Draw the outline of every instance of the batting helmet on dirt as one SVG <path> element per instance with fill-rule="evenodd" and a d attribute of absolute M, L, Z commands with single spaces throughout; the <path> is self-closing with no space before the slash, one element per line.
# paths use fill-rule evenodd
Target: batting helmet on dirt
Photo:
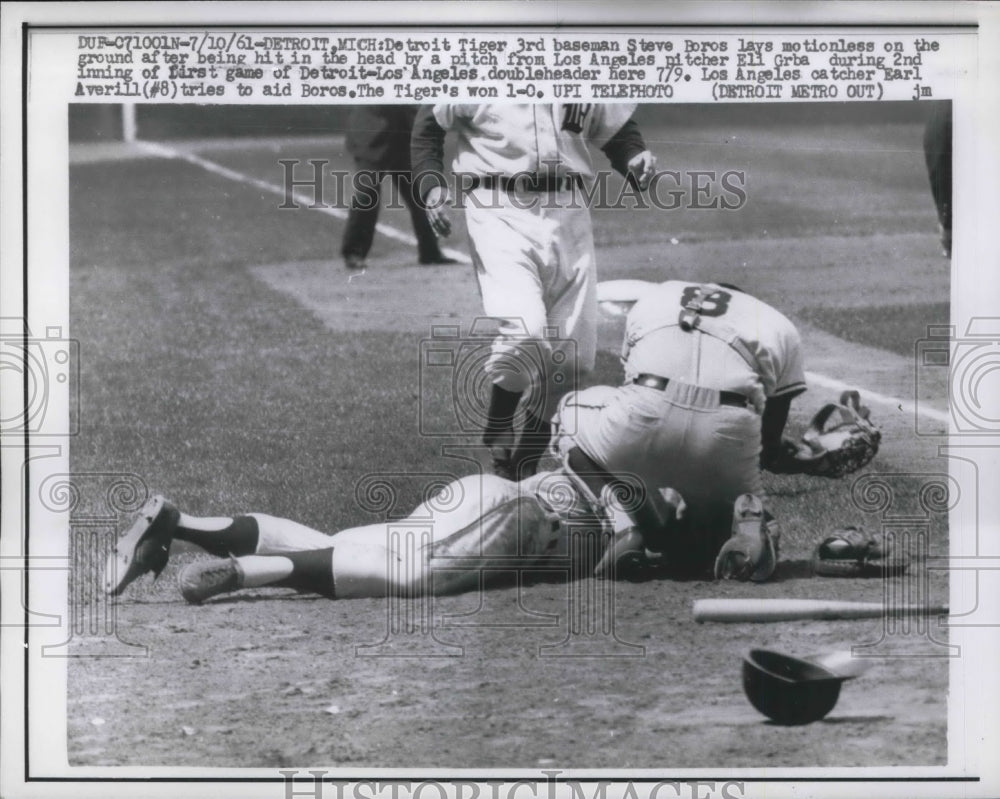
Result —
<path fill-rule="evenodd" d="M 777 723 L 785 725 L 800 725 L 819 720 L 828 714 L 837 703 L 842 682 L 849 677 L 839 675 L 817 664 L 769 650 L 754 649 L 744 658 L 742 674 L 744 690 L 751 704 L 760 712 Z"/>

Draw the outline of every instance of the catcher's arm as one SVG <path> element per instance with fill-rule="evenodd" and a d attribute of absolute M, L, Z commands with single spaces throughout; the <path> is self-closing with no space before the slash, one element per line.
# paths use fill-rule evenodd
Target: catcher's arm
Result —
<path fill-rule="evenodd" d="M 762 442 L 761 467 L 770 472 L 783 474 L 798 473 L 802 472 L 802 463 L 795 457 L 799 450 L 798 446 L 784 438 L 783 434 L 788 419 L 790 408 L 794 395 L 787 394 L 767 399 L 762 417 Z"/>

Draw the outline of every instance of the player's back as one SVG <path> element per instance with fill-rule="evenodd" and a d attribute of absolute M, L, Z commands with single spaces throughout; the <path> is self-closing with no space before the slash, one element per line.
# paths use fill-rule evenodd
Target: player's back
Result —
<path fill-rule="evenodd" d="M 705 388 L 742 393 L 755 401 L 791 390 L 801 390 L 803 384 L 799 337 L 794 325 L 780 312 L 752 295 L 718 285 L 681 281 L 668 281 L 652 288 L 634 306 L 628 314 L 624 355 L 627 381 L 641 374 L 652 374 Z"/>

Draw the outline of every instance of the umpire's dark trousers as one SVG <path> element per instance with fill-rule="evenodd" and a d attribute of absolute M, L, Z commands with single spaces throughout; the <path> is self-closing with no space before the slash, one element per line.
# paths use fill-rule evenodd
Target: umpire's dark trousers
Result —
<path fill-rule="evenodd" d="M 392 200 L 401 199 L 408 209 L 418 244 L 418 253 L 420 261 L 431 261 L 441 256 L 437 239 L 423 209 L 415 200 L 411 175 L 406 171 L 377 170 L 362 168 L 355 175 L 355 186 L 341 249 L 341 255 L 365 258 L 371 248 L 382 203 L 382 186 L 385 178 L 389 178 L 395 191 Z"/>

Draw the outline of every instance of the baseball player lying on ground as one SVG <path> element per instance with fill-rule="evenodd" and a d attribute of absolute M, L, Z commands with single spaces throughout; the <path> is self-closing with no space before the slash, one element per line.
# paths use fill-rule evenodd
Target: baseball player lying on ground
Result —
<path fill-rule="evenodd" d="M 776 525 L 763 508 L 760 469 L 838 478 L 858 470 L 874 457 L 881 437 L 854 393 L 820 409 L 799 445 L 783 437 L 791 399 L 805 389 L 798 334 L 791 322 L 771 307 L 731 286 L 670 281 L 658 286 L 644 283 L 631 299 L 624 349 L 626 384 L 618 388 L 599 386 L 568 395 L 558 407 L 556 444 L 566 458 L 560 470 L 539 473 L 519 483 L 493 475 L 462 477 L 423 503 L 405 521 L 349 529 L 330 536 L 297 523 L 263 514 L 205 518 L 190 517 L 158 496 L 149 501 L 108 559 L 105 590 L 117 596 L 140 575 L 165 569 L 173 539 L 188 541 L 221 559 L 188 565 L 179 576 L 183 596 L 192 603 L 242 588 L 282 586 L 338 598 L 454 593 L 477 588 L 484 570 L 529 567 L 552 556 L 587 552 L 570 541 L 576 533 L 604 547 L 595 577 L 629 576 L 653 563 L 679 572 L 698 573 L 714 561 L 716 578 L 761 581 L 771 577 L 777 561 Z"/>
<path fill-rule="evenodd" d="M 641 487 L 630 492 L 633 499 L 615 500 L 620 485 L 603 486 L 600 498 L 589 491 L 580 477 L 563 468 L 516 483 L 493 475 L 470 475 L 455 481 L 417 507 L 407 520 L 347 529 L 331 536 L 289 520 L 258 513 L 228 517 L 191 517 L 158 495 L 149 500 L 108 559 L 104 589 L 117 596 L 133 581 L 151 570 L 157 577 L 167 565 L 173 539 L 191 542 L 217 558 L 196 561 L 181 569 L 178 579 L 183 598 L 194 605 L 222 593 L 263 586 L 286 587 L 340 599 L 394 595 L 448 594 L 478 589 L 482 575 L 491 570 L 539 567 L 547 558 L 572 556 L 592 569 L 602 546 L 613 540 L 614 534 L 638 524 L 629 514 L 634 498 L 643 496 Z M 733 529 L 738 548 L 757 569 L 756 559 L 768 557 L 759 500 L 742 496 L 737 503 Z M 654 491 L 643 497 L 643 516 L 651 541 L 668 534 L 683 504 L 673 491 Z M 602 570 L 601 577 L 617 577 L 613 567 Z"/>

